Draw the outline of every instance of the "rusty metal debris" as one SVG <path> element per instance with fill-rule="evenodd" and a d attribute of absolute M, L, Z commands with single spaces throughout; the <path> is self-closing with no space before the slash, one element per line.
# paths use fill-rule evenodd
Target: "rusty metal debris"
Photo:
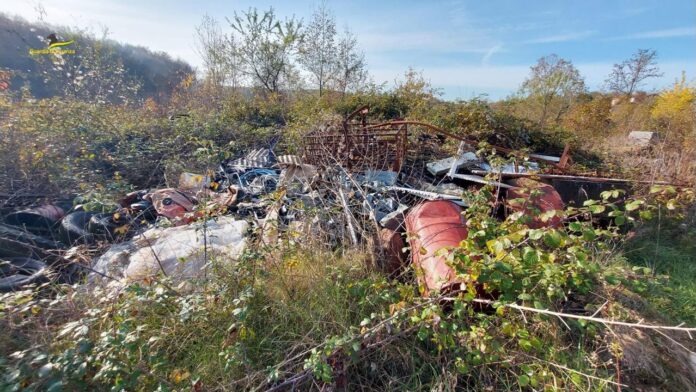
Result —
<path fill-rule="evenodd" d="M 77 245 L 94 247 L 106 243 L 115 243 L 95 274 L 108 275 L 109 263 L 116 263 L 125 252 L 138 253 L 139 236 L 175 224 L 172 233 L 194 235 L 187 225 L 199 225 L 213 216 L 227 215 L 252 227 L 249 233 L 240 231 L 240 236 L 251 236 L 265 248 L 294 243 L 340 249 L 346 244 L 374 250 L 379 260 L 375 265 L 391 276 L 401 270 L 409 257 L 404 251 L 404 238 L 408 239 L 411 260 L 426 293 L 447 290 L 458 283 L 439 250 L 446 246 L 456 246 L 468 235 L 461 211 L 468 206 L 466 191 L 475 192 L 484 186 L 493 187 L 497 202 L 504 202 L 506 212 L 527 215 L 528 227 L 557 226 L 563 224 L 559 216 L 551 213 L 569 204 L 578 204 L 607 188 L 628 184 L 630 180 L 571 175 L 571 160 L 567 144 L 559 157 L 536 152 L 525 156 L 518 151 L 499 146 L 487 146 L 512 162 L 502 165 L 476 152 L 477 141 L 424 122 L 407 120 L 372 122 L 368 120 L 369 107 L 363 105 L 341 121 L 327 122 L 305 136 L 301 155 L 275 155 L 274 144 L 253 149 L 237 157 L 223 161 L 216 170 L 204 174 L 182 173 L 178 187 L 129 193 L 112 212 L 98 214 L 75 207 L 59 210 L 46 207 L 32 210 L 50 221 L 45 236 L 29 233 L 12 220 L 30 213 L 20 211 L 0 225 L 0 243 L 13 250 L 11 255 L 0 247 L 0 256 L 48 257 L 51 252 Z M 446 137 L 460 142 L 456 154 L 442 147 Z M 197 265 L 205 265 L 208 257 L 196 254 Z M 188 237 L 187 242 L 198 244 L 197 240 Z M 58 239 L 49 236 L 58 230 Z M 133 246 L 124 248 L 123 240 Z"/>
<path fill-rule="evenodd" d="M 402 166 L 407 145 L 407 126 L 393 123 L 375 124 L 369 124 L 366 120 L 367 108 L 364 107 L 353 113 L 339 126 L 329 126 L 323 129 L 314 131 L 305 136 L 304 162 L 318 166 L 339 165 L 350 172 L 360 172 L 368 169 L 400 171 Z M 357 114 L 362 114 L 361 121 L 352 121 Z"/>

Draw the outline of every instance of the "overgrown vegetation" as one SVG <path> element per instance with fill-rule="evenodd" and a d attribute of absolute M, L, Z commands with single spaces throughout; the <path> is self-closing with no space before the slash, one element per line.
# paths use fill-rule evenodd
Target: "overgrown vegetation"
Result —
<path fill-rule="evenodd" d="M 618 204 L 619 191 L 603 193 L 604 201 L 587 203 L 585 207 L 560 212 L 571 224 L 561 228 L 529 229 L 522 214 L 513 214 L 503 223 L 491 218 L 486 190 L 470 196 L 474 205 L 465 213 L 472 235 L 450 254 L 451 263 L 466 286 L 465 291 L 439 294 L 423 298 L 413 280 L 392 281 L 366 269 L 360 255 L 316 253 L 307 245 L 288 240 L 278 249 L 250 253 L 230 270 L 218 268 L 215 276 L 197 283 L 193 291 L 188 283 L 173 287 L 165 277 L 156 282 L 132 284 L 117 292 L 87 291 L 70 287 L 42 289 L 3 296 L 2 320 L 9 333 L 2 337 L 6 352 L 4 385 L 11 390 L 75 389 L 148 390 L 268 389 L 280 385 L 335 385 L 339 387 L 406 390 L 425 388 L 508 389 L 512 388 L 600 390 L 614 389 L 620 367 L 624 331 L 617 335 L 600 323 L 549 316 L 533 312 L 548 309 L 562 314 L 579 305 L 603 318 L 637 322 L 647 311 L 622 298 L 649 291 L 677 288 L 654 277 L 650 268 L 632 268 L 618 260 L 614 248 L 624 238 L 622 226 L 631 226 L 665 208 L 637 200 Z M 614 223 L 602 229 L 577 218 L 606 216 L 607 211 Z M 655 305 L 684 307 L 677 296 L 655 299 Z M 680 375 L 675 371 L 653 386 L 678 385 Z M 654 189 L 676 208 L 673 189 Z M 519 311 L 505 307 L 509 304 L 529 305 L 531 311 Z M 620 382 L 643 382 L 628 371 Z"/>

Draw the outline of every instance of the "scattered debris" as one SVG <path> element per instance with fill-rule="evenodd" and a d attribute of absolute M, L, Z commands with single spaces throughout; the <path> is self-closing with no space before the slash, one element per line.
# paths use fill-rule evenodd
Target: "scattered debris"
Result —
<path fill-rule="evenodd" d="M 245 220 L 237 220 L 233 217 L 221 217 L 203 222 L 198 222 L 185 226 L 166 228 L 152 228 L 137 236 L 128 243 L 118 244 L 97 260 L 93 269 L 114 278 L 129 281 L 139 281 L 162 273 L 178 280 L 202 278 L 209 267 L 228 265 L 239 258 L 246 247 L 246 233 L 249 227 Z"/>
<path fill-rule="evenodd" d="M 490 185 L 494 187 L 504 188 L 505 189 L 510 189 L 514 187 L 497 181 L 488 180 L 483 177 L 477 175 L 469 174 L 455 174 L 450 175 L 451 178 L 454 178 L 486 185 Z"/>
<path fill-rule="evenodd" d="M 657 132 L 643 131 L 631 131 L 628 136 L 629 143 L 634 146 L 641 147 L 647 147 L 656 143 L 659 141 L 659 136 Z"/>
<path fill-rule="evenodd" d="M 26 209 L 11 213 L 5 218 L 5 222 L 13 226 L 21 227 L 32 233 L 39 235 L 47 235 L 65 215 L 65 210 L 57 205 L 49 204 L 45 204 L 37 207 Z"/>
<path fill-rule="evenodd" d="M 601 191 L 628 184 L 630 180 L 571 175 L 568 166 L 571 162 L 568 145 L 560 157 L 543 154 L 530 154 L 523 160 L 517 151 L 497 146 L 486 147 L 510 158 L 510 163 L 502 165 L 490 163 L 475 151 L 476 142 L 423 122 L 403 120 L 371 124 L 367 119 L 369 108 L 364 105 L 341 122 L 328 122 L 307 134 L 302 155 L 275 155 L 274 145 L 254 149 L 239 157 L 222 161 L 217 170 L 201 174 L 183 172 L 177 187 L 133 192 L 125 196 L 114 211 L 98 213 L 75 207 L 47 204 L 29 208 L 25 205 L 6 216 L 0 227 L 0 258 L 26 257 L 41 261 L 60 253 L 64 264 L 67 247 L 78 245 L 93 248 L 111 246 L 93 265 L 90 280 L 101 279 L 105 276 L 121 281 L 146 279 L 159 273 L 185 280 L 203 277 L 214 259 L 228 264 L 239 257 L 250 241 L 258 241 L 265 246 L 276 246 L 282 237 L 292 242 L 314 240 L 334 248 L 346 243 L 354 245 L 370 243 L 378 256 L 380 268 L 392 275 L 403 268 L 408 257 L 403 251 L 403 236 L 408 237 L 412 262 L 423 274 L 418 276 L 426 292 L 446 290 L 454 284 L 454 274 L 439 251 L 443 247 L 456 245 L 468 235 L 461 210 L 467 207 L 467 192 L 486 186 L 497 188 L 496 197 L 505 198 L 506 213 L 520 213 L 529 217 L 528 227 L 557 226 L 564 222 L 553 211 L 597 196 Z M 421 147 L 442 145 L 446 137 L 460 142 L 457 151 L 453 156 L 419 154 Z M 4 269 L 9 280 L 24 286 L 28 274 L 16 269 Z M 653 132 L 633 132 L 631 137 L 640 140 L 654 140 Z"/>

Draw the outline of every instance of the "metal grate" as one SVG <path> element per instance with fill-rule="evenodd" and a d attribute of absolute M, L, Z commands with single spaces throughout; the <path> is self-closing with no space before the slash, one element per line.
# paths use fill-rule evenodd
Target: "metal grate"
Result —
<path fill-rule="evenodd" d="M 372 125 L 364 123 L 344 123 L 342 129 L 338 127 L 313 132 L 306 136 L 304 152 L 304 161 L 313 165 L 322 166 L 338 164 L 349 171 L 356 172 L 364 171 L 368 169 L 400 171 L 406 150 L 407 136 L 407 124 L 387 124 Z"/>

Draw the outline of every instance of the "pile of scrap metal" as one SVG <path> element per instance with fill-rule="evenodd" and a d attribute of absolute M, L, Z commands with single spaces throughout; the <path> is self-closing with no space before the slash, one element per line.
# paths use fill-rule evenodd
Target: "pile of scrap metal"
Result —
<path fill-rule="evenodd" d="M 361 239 L 376 243 L 379 265 L 387 274 L 398 275 L 412 265 L 425 293 L 456 289 L 461 284 L 441 252 L 442 248 L 455 247 L 468 236 L 468 231 L 462 213 L 467 204 L 464 198 L 465 191 L 487 186 L 492 187 L 497 198 L 495 205 L 501 206 L 500 216 L 522 211 L 530 228 L 555 227 L 564 224 L 558 216 L 541 220 L 544 212 L 563 209 L 568 205 L 581 205 L 586 199 L 598 199 L 603 190 L 630 187 L 634 181 L 573 175 L 568 145 L 560 156 L 529 154 L 521 161 L 519 151 L 497 146 L 488 146 L 499 154 L 509 158 L 509 164 L 495 165 L 476 152 L 476 142 L 426 123 L 404 120 L 375 123 L 367 122 L 368 107 L 362 107 L 350 115 L 340 126 L 323 127 L 306 136 L 305 161 L 316 166 L 323 181 L 330 182 L 341 203 L 351 241 L 356 243 Z M 414 165 L 422 156 L 422 146 L 428 138 L 440 143 L 449 138 L 459 142 L 458 151 L 452 156 Z M 410 246 L 410 256 L 403 253 L 406 237 Z M 416 138 L 415 132 L 427 130 Z"/>
<path fill-rule="evenodd" d="M 4 214 L 0 229 L 0 292 L 12 291 L 48 281 L 72 282 L 80 280 L 89 271 L 89 281 L 119 282 L 142 279 L 159 273 L 184 279 L 205 275 L 211 261 L 233 262 L 241 256 L 254 225 L 268 233 L 271 219 L 277 229 L 284 230 L 293 221 L 298 221 L 309 208 L 319 211 L 313 217 L 314 225 L 334 234 L 341 231 L 328 216 L 319 223 L 322 207 L 319 193 L 311 186 L 317 172 L 313 166 L 302 164 L 296 156 L 276 156 L 269 147 L 251 150 L 241 158 L 223 161 L 217 171 L 204 174 L 181 173 L 178 187 L 133 192 L 126 195 L 115 209 L 107 212 L 86 211 L 83 205 L 73 205 L 73 200 L 65 200 L 60 205 L 47 203 L 34 208 L 19 208 Z M 81 257 L 78 264 L 66 256 L 78 253 L 76 249 L 93 253 L 101 253 L 108 248 L 105 254 L 93 259 Z M 273 196 L 280 184 L 282 188 L 277 201 Z"/>
<path fill-rule="evenodd" d="M 203 276 L 213 260 L 224 260 L 222 268 L 240 257 L 250 239 L 264 246 L 275 246 L 280 240 L 336 249 L 344 246 L 367 246 L 374 251 L 377 266 L 393 277 L 408 269 L 408 257 L 403 251 L 407 232 L 411 249 L 412 265 L 417 267 L 425 293 L 456 286 L 454 275 L 438 252 L 443 246 L 456 246 L 468 234 L 461 212 L 467 205 L 463 191 L 487 185 L 495 189 L 504 213 L 523 212 L 529 217 L 529 227 L 563 224 L 558 218 L 540 221 L 538 211 L 553 211 L 598 195 L 603 189 L 626 186 L 625 180 L 570 176 L 568 147 L 560 157 L 531 153 L 526 160 L 498 167 L 475 152 L 476 142 L 423 122 L 399 121 L 376 123 L 367 122 L 368 107 L 361 107 L 340 123 L 329 123 L 306 135 L 303 155 L 275 155 L 273 147 L 253 149 L 240 158 L 223 161 L 217 170 L 203 174 L 181 173 L 178 188 L 135 191 L 121 200 L 118 208 L 105 213 L 90 212 L 68 201 L 6 213 L 0 228 L 0 291 L 14 290 L 52 280 L 74 282 L 90 270 L 92 282 L 104 279 L 119 282 L 142 279 L 159 273 L 188 280 Z M 455 155 L 424 162 L 423 146 L 442 144 L 445 137 L 460 142 Z M 109 250 L 97 259 L 81 258 L 81 263 L 71 259 L 77 247 L 100 247 Z M 492 146 L 496 152 L 513 157 L 520 154 L 506 148 Z M 181 265 L 181 258 L 191 261 Z"/>

